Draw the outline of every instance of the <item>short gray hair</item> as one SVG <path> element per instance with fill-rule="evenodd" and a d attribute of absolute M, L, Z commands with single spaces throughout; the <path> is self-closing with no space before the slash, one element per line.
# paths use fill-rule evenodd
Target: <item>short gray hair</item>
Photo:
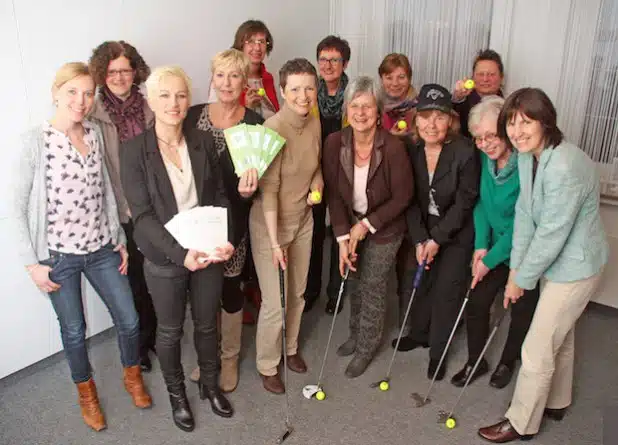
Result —
<path fill-rule="evenodd" d="M 360 94 L 367 93 L 373 96 L 376 102 L 380 114 L 383 108 L 383 96 L 380 83 L 376 82 L 371 76 L 359 76 L 349 82 L 344 92 L 344 100 L 343 109 L 345 110 L 350 102 L 353 101 L 356 96 Z"/>
<path fill-rule="evenodd" d="M 502 97 L 495 95 L 490 95 L 482 98 L 482 100 L 470 110 L 468 121 L 468 128 L 471 129 L 479 124 L 484 117 L 489 116 L 493 116 L 497 120 L 505 101 Z"/>

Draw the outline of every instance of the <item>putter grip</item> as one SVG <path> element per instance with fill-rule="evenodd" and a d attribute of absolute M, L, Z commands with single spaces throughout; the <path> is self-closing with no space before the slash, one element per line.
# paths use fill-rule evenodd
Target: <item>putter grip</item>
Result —
<path fill-rule="evenodd" d="M 414 288 L 418 288 L 421 279 L 426 265 L 426 260 L 423 260 L 423 261 L 417 268 L 414 279 L 413 286 Z"/>
<path fill-rule="evenodd" d="M 281 306 L 285 308 L 285 298 L 284 279 L 284 273 L 283 269 L 279 266 L 279 274 L 280 288 Z"/>

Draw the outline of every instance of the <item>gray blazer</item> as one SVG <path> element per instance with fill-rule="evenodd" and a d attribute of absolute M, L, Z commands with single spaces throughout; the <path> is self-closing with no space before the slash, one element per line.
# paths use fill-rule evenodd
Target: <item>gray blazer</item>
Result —
<path fill-rule="evenodd" d="M 47 239 L 47 195 L 44 153 L 44 143 L 42 126 L 38 125 L 22 136 L 23 145 L 11 153 L 11 170 L 20 173 L 12 175 L 15 179 L 7 193 L 8 205 L 5 218 L 10 222 L 9 229 L 15 238 L 19 260 L 24 265 L 34 264 L 45 259 L 49 258 Z M 110 180 L 104 160 L 104 144 L 99 125 L 93 124 L 98 138 L 103 157 L 102 162 L 102 169 L 104 181 L 104 195 L 103 208 L 108 220 L 112 241 L 115 245 L 126 243 L 125 235 L 120 223 L 115 199 Z"/>

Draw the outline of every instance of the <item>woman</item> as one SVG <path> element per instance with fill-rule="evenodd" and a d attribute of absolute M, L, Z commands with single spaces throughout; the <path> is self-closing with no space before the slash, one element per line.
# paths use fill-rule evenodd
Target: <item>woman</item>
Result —
<path fill-rule="evenodd" d="M 469 112 L 469 125 L 477 147 L 481 152 L 481 174 L 480 197 L 474 209 L 475 249 L 473 257 L 473 283 L 466 311 L 466 320 L 468 351 L 468 362 L 451 380 L 455 386 L 462 387 L 468 379 L 488 337 L 491 306 L 498 292 L 506 284 L 509 273 L 509 262 L 515 213 L 515 203 L 519 194 L 519 180 L 517 166 L 517 153 L 512 151 L 505 141 L 497 137 L 497 119 L 505 100 L 498 96 L 487 96 Z M 509 383 L 525 337 L 533 317 L 539 295 L 538 286 L 531 290 L 512 308 L 510 328 L 500 361 L 490 379 L 490 384 L 497 388 L 503 388 Z M 487 373 L 489 366 L 483 357 L 470 382 Z"/>
<path fill-rule="evenodd" d="M 59 320 L 63 345 L 73 380 L 77 387 L 82 416 L 86 424 L 97 432 L 107 427 L 100 407 L 86 347 L 86 324 L 82 301 L 81 279 L 82 273 L 97 291 L 109 311 L 116 326 L 122 364 L 124 368 L 124 385 L 138 408 L 151 407 L 151 399 L 144 386 L 139 365 L 139 326 L 129 283 L 126 278 L 128 255 L 115 201 L 104 158 L 103 139 L 99 127 L 85 119 L 94 104 L 95 84 L 86 64 L 75 62 L 63 65 L 57 72 L 52 87 L 52 95 L 56 109 L 53 117 L 28 133 L 21 151 L 17 153 L 15 170 L 20 172 L 19 183 L 8 189 L 13 217 L 18 225 L 19 258 L 37 287 L 48 296 Z"/>
<path fill-rule="evenodd" d="M 195 424 L 186 394 L 181 359 L 181 345 L 187 298 L 190 302 L 194 328 L 194 342 L 200 368 L 199 390 L 201 399 L 209 398 L 213 413 L 229 418 L 234 414 L 231 406 L 218 387 L 217 313 L 219 308 L 223 278 L 223 267 L 221 263 L 232 256 L 234 249 L 230 242 L 216 249 L 216 260 L 205 253 L 182 247 L 164 226 L 177 214 L 198 206 L 228 207 L 212 136 L 197 129 L 183 130 L 182 125 L 191 101 L 190 80 L 180 67 L 164 66 L 154 70 L 146 82 L 148 102 L 155 115 L 155 126 L 121 146 L 121 178 L 135 227 L 134 235 L 137 245 L 144 255 L 144 272 L 152 297 L 159 325 L 157 331 L 157 353 L 169 395 L 174 423 L 183 431 L 193 431 Z M 228 228 L 228 236 L 232 236 L 232 230 Z"/>
<path fill-rule="evenodd" d="M 337 350 L 340 356 L 355 355 L 344 373 L 352 379 L 363 374 L 379 347 L 382 337 L 386 305 L 387 282 L 399 248 L 406 230 L 405 211 L 411 201 L 413 193 L 412 171 L 404 145 L 399 139 L 377 125 L 381 107 L 377 95 L 378 87 L 370 77 L 361 76 L 349 84 L 345 91 L 344 104 L 350 126 L 328 137 L 324 150 L 324 171 L 326 183 L 329 188 L 329 206 L 334 234 L 339 245 L 339 268 L 342 276 L 346 267 L 357 274 L 357 283 L 351 295 L 350 338 Z"/>
<path fill-rule="evenodd" d="M 316 52 L 320 77 L 318 83 L 317 108 L 321 125 L 322 145 L 329 135 L 340 130 L 346 124 L 344 115 L 343 102 L 344 92 L 348 84 L 348 78 L 344 71 L 348 65 L 351 50 L 347 41 L 336 36 L 329 35 L 318 44 Z M 313 232 L 311 257 L 305 293 L 305 312 L 309 311 L 319 298 L 322 290 L 322 274 L 323 252 L 326 230 L 325 222 L 326 212 L 327 191 L 321 203 L 313 206 L 313 212 L 314 228 Z M 328 302 L 325 309 L 327 313 L 334 314 L 340 279 L 337 260 L 338 256 L 337 244 L 333 239 L 331 253 L 331 260 L 329 281 L 327 287 Z"/>
<path fill-rule="evenodd" d="M 148 350 L 155 351 L 156 326 L 156 317 L 151 297 L 146 286 L 143 270 L 143 255 L 137 248 L 133 236 L 133 225 L 127 202 L 123 192 L 120 177 L 120 158 L 119 149 L 121 144 L 140 134 L 153 125 L 154 116 L 138 87 L 147 79 L 150 69 L 136 49 L 125 41 L 116 42 L 108 41 L 95 48 L 89 62 L 90 70 L 99 89 L 90 117 L 99 124 L 102 131 L 106 149 L 105 158 L 118 208 L 121 223 L 127 238 L 127 249 L 129 254 L 128 277 L 139 318 L 140 332 L 140 360 L 142 371 L 147 372 L 153 368 L 148 354 Z"/>
<path fill-rule="evenodd" d="M 428 84 L 423 86 L 418 97 L 417 114 L 415 121 L 419 142 L 411 148 L 410 155 L 414 173 L 416 198 L 408 209 L 407 220 L 410 240 L 415 247 L 417 264 L 426 263 L 428 269 L 412 304 L 409 334 L 402 339 L 398 349 L 406 351 L 421 346 L 430 347 L 429 378 L 443 379 L 447 362 L 438 370 L 438 365 L 458 313 L 467 282 L 474 241 L 473 212 L 479 190 L 480 165 L 473 145 L 466 139 L 456 135 L 450 127 L 453 123 L 450 94 L 442 85 Z"/>
<path fill-rule="evenodd" d="M 500 55 L 496 52 L 490 49 L 480 50 L 473 63 L 473 72 L 471 80 L 475 83 L 472 88 L 466 88 L 465 84 L 469 79 L 465 78 L 461 80 L 457 81 L 453 94 L 453 105 L 454 109 L 459 115 L 461 122 L 461 131 L 464 136 L 472 138 L 468 125 L 470 110 L 481 101 L 484 96 L 497 95 L 502 97 L 502 93 L 501 89 L 504 78 L 504 67 Z"/>
<path fill-rule="evenodd" d="M 503 421 L 491 426 L 479 429 L 479 434 L 490 442 L 503 443 L 518 439 L 528 439 L 538 432 L 543 415 L 560 421 L 571 402 L 574 359 L 574 326 L 595 291 L 608 258 L 608 245 L 600 216 L 599 203 L 600 198 L 599 183 L 594 162 L 579 148 L 565 141 L 556 121 L 556 110 L 547 95 L 540 89 L 522 88 L 507 98 L 498 120 L 499 137 L 515 147 L 519 153 L 518 163 L 521 191 L 516 205 L 515 226 L 511 256 L 511 270 L 504 296 L 504 306 L 518 305 L 526 290 L 533 290 L 542 277 L 543 285 L 537 308 L 522 348 L 522 362 L 511 404 Z"/>
<path fill-rule="evenodd" d="M 233 392 L 238 384 L 238 361 L 241 345 L 244 297 L 241 288 L 243 271 L 248 249 L 248 219 L 251 203 L 249 199 L 257 189 L 257 171 L 253 169 L 248 170 L 238 177 L 222 131 L 242 123 L 250 125 L 262 124 L 263 120 L 258 114 L 240 104 L 239 99 L 247 80 L 250 63 L 248 57 L 238 50 L 231 49 L 219 53 L 212 59 L 211 68 L 214 89 L 217 96 L 217 102 L 192 106 L 185 121 L 185 128 L 197 128 L 208 132 L 213 136 L 217 155 L 221 168 L 227 195 L 230 201 L 234 230 L 234 245 L 237 246 L 232 258 L 224 264 L 224 273 L 221 318 L 221 360 L 220 387 L 223 392 Z M 190 377 L 195 381 L 199 381 L 199 366 Z"/>
<path fill-rule="evenodd" d="M 303 293 L 305 289 L 310 258 L 313 223 L 311 205 L 315 203 L 311 198 L 311 192 L 323 192 L 323 182 L 320 164 L 320 121 L 310 112 L 316 101 L 317 89 L 317 71 L 307 59 L 294 59 L 285 63 L 279 72 L 281 92 L 285 102 L 280 112 L 265 121 L 264 125 L 278 132 L 286 141 L 284 146 L 261 178 L 259 185 L 260 191 L 250 212 L 250 237 L 255 265 L 263 297 L 262 305 L 259 314 L 256 337 L 257 367 L 266 390 L 275 393 L 283 393 L 285 388 L 278 371 L 282 351 L 281 340 L 282 324 L 278 268 L 285 270 L 286 299 L 286 326 L 288 366 L 293 372 L 306 373 L 307 367 L 298 350 L 298 334 L 304 306 Z"/>

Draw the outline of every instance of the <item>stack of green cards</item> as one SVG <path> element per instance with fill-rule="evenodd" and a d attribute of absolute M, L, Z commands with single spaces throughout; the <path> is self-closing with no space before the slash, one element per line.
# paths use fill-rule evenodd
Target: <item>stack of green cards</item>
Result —
<path fill-rule="evenodd" d="M 285 143 L 285 139 L 276 132 L 260 125 L 254 125 L 240 124 L 224 130 L 225 139 L 232 159 L 234 164 L 236 174 L 240 176 L 247 170 L 253 168 L 257 169 L 259 178 L 263 175 L 266 170 Z"/>

